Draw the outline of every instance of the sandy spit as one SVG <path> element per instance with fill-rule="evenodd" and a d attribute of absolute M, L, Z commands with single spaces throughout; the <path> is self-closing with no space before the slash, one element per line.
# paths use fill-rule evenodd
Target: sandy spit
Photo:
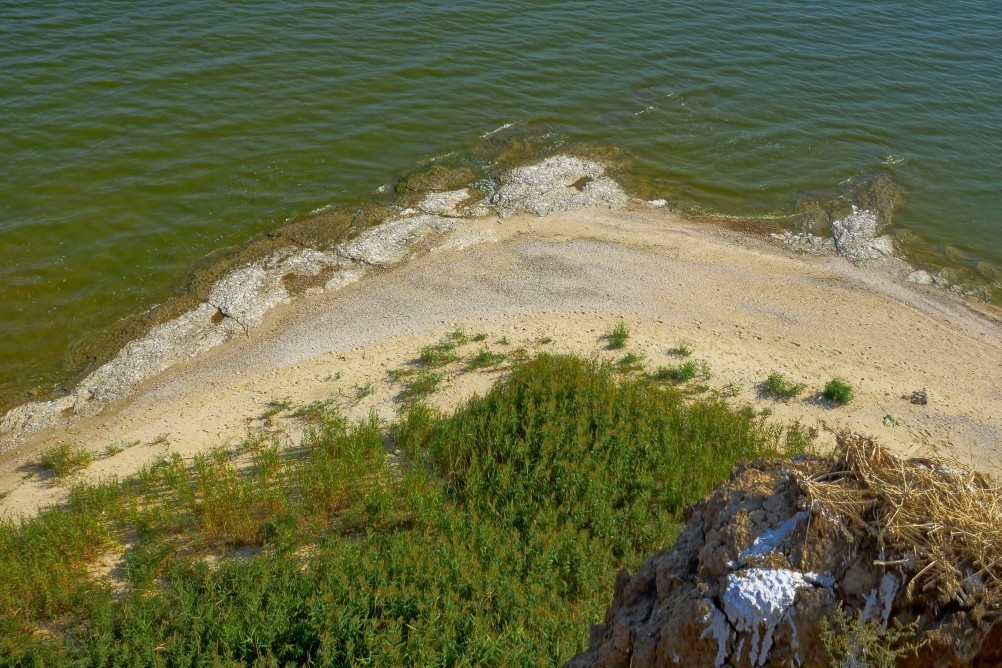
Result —
<path fill-rule="evenodd" d="M 295 406 L 332 397 L 354 417 L 374 411 L 391 420 L 401 386 L 386 374 L 413 361 L 420 349 L 459 327 L 489 338 L 462 347 L 470 355 L 482 345 L 501 351 L 515 349 L 569 351 L 617 359 L 627 351 L 644 353 L 649 369 L 680 361 L 671 351 L 683 338 L 710 370 L 709 391 L 736 393 L 729 401 L 770 409 L 777 421 L 797 419 L 818 431 L 821 446 L 833 442 L 833 432 L 847 428 L 875 436 L 883 444 L 902 455 L 944 455 L 998 476 L 1002 421 L 1002 317 L 989 307 L 975 308 L 957 297 L 903 280 L 910 268 L 894 261 L 859 269 L 841 258 L 797 256 L 775 242 L 685 220 L 643 203 L 617 208 L 479 218 L 441 233 L 434 246 L 416 250 L 407 262 L 371 271 L 345 287 L 271 309 L 261 325 L 143 382 L 133 394 L 108 404 L 99 414 L 46 428 L 0 456 L 0 515 L 24 515 L 65 498 L 66 486 L 47 479 L 33 465 L 42 450 L 64 441 L 92 450 L 98 459 L 75 479 L 90 480 L 126 475 L 174 451 L 189 456 L 217 445 L 238 443 L 252 429 L 273 429 L 294 441 L 303 426 L 285 412 L 266 422 L 259 418 L 271 400 L 288 398 Z M 456 373 L 434 399 L 441 406 L 451 406 L 489 387 L 498 373 Z M 773 370 L 809 387 L 800 398 L 780 403 L 763 394 L 761 385 Z M 820 398 L 821 388 L 835 375 L 854 385 L 856 399 L 839 408 Z M 603 335 L 622 319 L 632 330 L 626 351 L 607 351 Z M 927 393 L 928 405 L 915 405 L 907 398 L 920 389 Z M 109 444 L 133 445 L 110 457 L 103 454 Z M 359 389 L 371 382 L 373 393 L 358 400 Z"/>

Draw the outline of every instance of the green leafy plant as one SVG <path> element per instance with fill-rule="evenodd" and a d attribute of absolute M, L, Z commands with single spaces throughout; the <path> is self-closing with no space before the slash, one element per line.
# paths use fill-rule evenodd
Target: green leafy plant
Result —
<path fill-rule="evenodd" d="M 608 342 L 608 347 L 611 349 L 621 349 L 625 347 L 630 334 L 630 331 L 625 322 L 621 321 L 606 335 Z"/>
<path fill-rule="evenodd" d="M 423 347 L 418 358 L 425 366 L 433 368 L 441 367 L 458 360 L 459 356 L 455 351 L 457 344 L 452 339 Z"/>
<path fill-rule="evenodd" d="M 764 388 L 771 395 L 778 398 L 787 399 L 792 399 L 798 395 L 806 388 L 805 384 L 791 382 L 778 372 L 774 372 L 769 375 Z"/>
<path fill-rule="evenodd" d="M 913 642 L 919 626 L 917 622 L 905 624 L 894 618 L 891 627 L 883 628 L 875 619 L 864 619 L 860 610 L 851 615 L 845 612 L 840 601 L 832 618 L 821 620 L 820 629 L 822 643 L 829 655 L 831 668 L 841 668 L 845 666 L 864 666 L 878 668 L 894 668 L 904 658 L 915 653 L 929 641 Z"/>
<path fill-rule="evenodd" d="M 61 443 L 46 451 L 40 456 L 38 463 L 42 468 L 52 473 L 55 477 L 60 478 L 88 467 L 93 462 L 93 455 L 85 449 L 76 447 L 66 443 Z"/>
<path fill-rule="evenodd" d="M 851 401 L 854 393 L 852 387 L 846 382 L 838 378 L 833 378 L 826 385 L 823 393 L 824 397 L 830 401 L 840 404 L 845 404 Z"/>
<path fill-rule="evenodd" d="M 403 393 L 403 399 L 406 401 L 413 401 L 422 399 L 436 392 L 440 388 L 443 378 L 442 374 L 425 369 L 422 369 L 412 376 L 406 383 Z"/>
<path fill-rule="evenodd" d="M 493 352 L 482 347 L 476 354 L 468 359 L 466 368 L 470 371 L 483 368 L 496 366 L 505 360 L 506 354 Z"/>
<path fill-rule="evenodd" d="M 698 378 L 705 380 L 709 379 L 711 374 L 708 365 L 702 361 L 688 361 L 678 365 L 672 365 L 659 367 L 652 376 L 657 380 L 664 381 L 668 380 L 679 383 Z"/>

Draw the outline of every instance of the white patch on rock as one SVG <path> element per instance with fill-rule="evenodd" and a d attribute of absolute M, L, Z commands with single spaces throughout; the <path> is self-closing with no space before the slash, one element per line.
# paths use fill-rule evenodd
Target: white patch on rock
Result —
<path fill-rule="evenodd" d="M 731 628 L 724 613 L 712 603 L 714 602 L 708 600 L 707 602 L 711 609 L 704 617 L 702 621 L 706 626 L 700 636 L 700 640 L 711 634 L 718 643 L 718 652 L 716 656 L 714 665 L 718 668 L 723 665 L 727 658 L 728 654 L 728 650 L 731 640 Z"/>
<path fill-rule="evenodd" d="M 758 667 L 764 664 L 771 650 L 774 631 L 783 619 L 794 602 L 797 590 L 813 587 L 813 582 L 820 576 L 784 569 L 752 568 L 742 572 L 728 575 L 725 591 L 722 597 L 723 610 L 731 624 L 738 633 L 748 632 L 752 634 L 749 650 L 749 662 Z"/>
<path fill-rule="evenodd" d="M 740 554 L 740 559 L 746 559 L 755 556 L 764 556 L 776 550 L 792 533 L 802 521 L 806 520 L 809 514 L 807 511 L 800 511 L 777 526 L 763 533 L 754 540 L 753 544 Z"/>
<path fill-rule="evenodd" d="M 885 572 L 878 586 L 868 596 L 861 617 L 864 620 L 880 619 L 882 628 L 886 628 L 892 608 L 895 597 L 901 583 L 892 573 Z"/>
<path fill-rule="evenodd" d="M 411 247 L 432 232 L 445 232 L 451 230 L 458 224 L 456 219 L 449 219 L 433 215 L 424 214 L 394 219 L 364 231 L 349 242 L 339 247 L 338 252 L 345 258 L 371 265 L 384 266 L 395 263 L 405 258 L 411 251 Z"/>

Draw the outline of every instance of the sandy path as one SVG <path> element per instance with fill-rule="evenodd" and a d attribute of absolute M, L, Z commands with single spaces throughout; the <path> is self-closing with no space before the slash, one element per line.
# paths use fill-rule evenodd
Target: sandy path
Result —
<path fill-rule="evenodd" d="M 111 405 L 101 414 L 69 426 L 48 429 L 0 459 L 0 513 L 28 513 L 64 497 L 66 488 L 29 473 L 39 451 L 63 440 L 100 452 L 110 443 L 140 443 L 113 456 L 100 458 L 78 477 L 88 479 L 127 474 L 173 450 L 187 456 L 221 443 L 237 443 L 249 430 L 265 426 L 259 418 L 269 400 L 287 397 L 296 405 L 334 396 L 355 417 L 372 410 L 392 418 L 400 385 L 389 382 L 386 371 L 414 360 L 420 348 L 459 326 L 489 335 L 485 345 L 503 351 L 518 347 L 597 354 L 615 359 L 623 354 L 606 350 L 602 336 L 622 318 L 633 330 L 627 350 L 643 352 L 650 368 L 679 361 L 670 352 L 682 338 L 711 369 L 710 388 L 739 387 L 733 401 L 771 409 L 778 420 L 798 419 L 819 431 L 821 444 L 831 443 L 833 430 L 848 428 L 874 435 L 892 449 L 909 454 L 935 453 L 956 458 L 997 476 L 1002 429 L 1002 329 L 997 318 L 980 315 L 959 300 L 930 288 L 901 283 L 886 271 L 857 269 L 841 258 L 805 258 L 740 233 L 700 225 L 647 209 L 588 211 L 475 222 L 462 234 L 494 238 L 496 242 L 459 250 L 425 253 L 396 268 L 376 272 L 337 292 L 307 298 L 273 312 L 264 326 L 148 381 L 135 396 Z M 490 386 L 492 374 L 453 374 L 435 401 L 446 407 Z M 809 386 L 801 398 L 784 404 L 762 396 L 760 385 L 773 370 Z M 816 396 L 833 375 L 850 381 L 858 395 L 847 407 L 833 407 Z M 273 423 L 294 438 L 300 425 L 280 415 Z M 901 396 L 924 388 L 929 405 L 915 406 Z M 356 401 L 357 388 L 373 381 L 374 393 Z M 482 344 L 468 343 L 461 351 L 470 355 Z M 885 425 L 890 414 L 901 426 Z"/>

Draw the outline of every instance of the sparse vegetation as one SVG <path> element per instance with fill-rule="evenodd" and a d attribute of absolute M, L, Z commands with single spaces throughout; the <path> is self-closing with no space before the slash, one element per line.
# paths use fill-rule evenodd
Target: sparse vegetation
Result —
<path fill-rule="evenodd" d="M 636 570 L 647 555 L 670 544 L 687 506 L 707 493 L 739 460 L 789 452 L 782 432 L 714 400 L 687 401 L 673 388 L 614 372 L 614 367 L 574 357 L 543 355 L 515 366 L 508 380 L 447 416 L 416 400 L 405 407 L 398 422 L 387 427 L 374 417 L 354 424 L 336 413 L 308 426 L 302 448 L 286 449 L 267 443 L 236 461 L 226 448 L 201 455 L 189 464 L 176 454 L 124 482 L 75 487 L 66 506 L 42 511 L 36 518 L 0 523 L 0 664 L 61 666 L 99 661 L 106 665 L 433 665 L 464 662 L 473 665 L 561 664 L 586 643 L 589 626 L 601 619 L 615 575 L 621 568 Z M 103 582 L 80 575 L 124 532 L 136 536 L 124 555 L 125 596 L 118 600 Z M 392 470 L 385 455 L 388 438 L 407 464 Z M 245 560 L 224 557 L 243 545 L 259 551 Z"/>
<path fill-rule="evenodd" d="M 304 406 L 297 408 L 292 414 L 293 417 L 302 419 L 309 423 L 314 423 L 321 422 L 337 412 L 335 401 L 332 399 L 314 401 Z"/>
<path fill-rule="evenodd" d="M 443 378 L 442 374 L 437 372 L 431 371 L 426 369 L 422 369 L 412 376 L 407 382 L 403 391 L 403 400 L 410 402 L 423 399 L 436 392 L 440 388 Z"/>
<path fill-rule="evenodd" d="M 511 344 L 507 336 L 505 336 L 498 340 L 499 345 L 507 346 Z"/>
<path fill-rule="evenodd" d="M 472 341 L 477 342 L 482 342 L 487 340 L 488 336 L 487 333 L 479 332 L 472 337 Z"/>
<path fill-rule="evenodd" d="M 838 378 L 833 378 L 826 385 L 823 393 L 824 397 L 830 401 L 840 404 L 845 404 L 850 402 L 853 397 L 853 388 L 843 380 Z"/>
<path fill-rule="evenodd" d="M 452 342 L 453 342 L 457 345 L 461 345 L 466 344 L 469 340 L 469 338 L 465 331 L 465 329 L 461 327 L 457 327 L 449 336 Z"/>
<path fill-rule="evenodd" d="M 93 461 L 94 457 L 88 450 L 73 446 L 67 443 L 61 443 L 45 451 L 40 457 L 38 463 L 40 467 L 48 471 L 56 478 L 61 478 L 80 470 L 87 468 Z"/>
<path fill-rule="evenodd" d="M 864 619 L 860 610 L 849 616 L 840 603 L 830 619 L 822 620 L 820 626 L 822 643 L 829 655 L 831 668 L 841 668 L 845 666 L 864 666 L 878 668 L 893 668 L 899 664 L 899 660 L 913 654 L 928 641 L 912 642 L 918 629 L 918 623 L 903 624 L 895 618 L 891 627 L 885 628 L 875 619 Z"/>
<path fill-rule="evenodd" d="M 392 382 L 398 382 L 404 378 L 412 376 L 418 371 L 412 367 L 399 367 L 390 369 L 386 372 L 389 378 Z"/>
<path fill-rule="evenodd" d="M 806 388 L 805 384 L 788 381 L 781 373 L 774 372 L 769 375 L 765 385 L 765 390 L 771 395 L 777 398 L 786 399 L 792 399 L 798 395 Z"/>
<path fill-rule="evenodd" d="M 273 399 L 267 402 L 265 411 L 259 416 L 261 420 L 268 420 L 282 412 L 292 408 L 292 403 L 290 399 L 286 398 L 280 399 Z"/>
<path fill-rule="evenodd" d="M 124 451 L 124 446 L 119 442 L 115 442 L 107 445 L 104 450 L 104 457 L 112 457 Z"/>
<path fill-rule="evenodd" d="M 681 338 L 671 352 L 680 357 L 689 357 L 693 351 L 688 341 Z"/>
<path fill-rule="evenodd" d="M 151 445 L 156 446 L 166 446 L 170 445 L 170 436 L 165 433 L 160 433 L 151 443 Z"/>
<path fill-rule="evenodd" d="M 483 368 L 492 367 L 496 366 L 505 360 L 506 356 L 502 353 L 496 353 L 482 347 L 478 352 L 467 361 L 467 369 L 471 371 Z"/>
<path fill-rule="evenodd" d="M 627 373 L 637 371 L 642 371 L 644 367 L 645 354 L 639 353 L 629 352 L 617 361 L 617 365 L 620 371 Z"/>
<path fill-rule="evenodd" d="M 609 348 L 616 350 L 625 348 L 628 339 L 631 332 L 625 322 L 621 321 L 606 335 Z"/>
<path fill-rule="evenodd" d="M 549 336 L 543 336 L 538 339 L 537 343 L 540 345 L 545 345 L 549 344 L 553 342 L 553 338 Z"/>
<path fill-rule="evenodd" d="M 458 360 L 460 356 L 454 351 L 458 344 L 452 340 L 441 341 L 441 342 L 424 347 L 421 351 L 419 357 L 420 362 L 430 368 L 435 368 L 447 365 Z"/>
<path fill-rule="evenodd" d="M 375 393 L 375 386 L 370 380 L 364 384 L 355 386 L 355 396 L 356 400 L 360 400 Z"/>
<path fill-rule="evenodd" d="M 729 382 L 720 390 L 719 394 L 724 397 L 733 397 L 738 395 L 741 391 L 742 387 L 739 382 Z"/>
<path fill-rule="evenodd" d="M 678 383 L 685 382 L 697 378 L 705 380 L 709 379 L 711 374 L 708 366 L 706 362 L 698 361 L 687 361 L 678 365 L 663 366 L 658 368 L 653 375 L 656 380 L 663 381 L 672 381 Z"/>

